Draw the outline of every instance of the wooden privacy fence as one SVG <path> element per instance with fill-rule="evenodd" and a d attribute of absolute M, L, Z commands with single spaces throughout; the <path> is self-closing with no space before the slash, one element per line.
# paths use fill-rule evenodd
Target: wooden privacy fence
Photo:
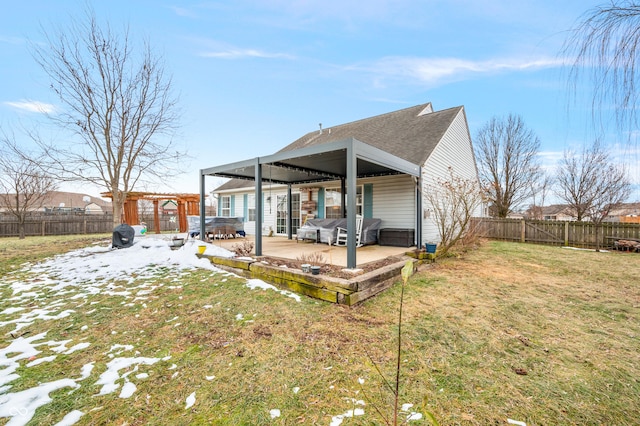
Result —
<path fill-rule="evenodd" d="M 111 214 L 99 215 L 42 215 L 29 217 L 25 222 L 25 236 L 69 235 L 76 234 L 89 234 L 112 233 L 113 229 L 113 222 Z M 15 237 L 19 236 L 19 224 L 13 217 L 5 216 L 0 219 L 0 237 Z M 176 220 L 172 220 L 170 216 L 160 217 L 160 227 L 161 231 L 175 231 L 178 225 Z M 153 218 L 146 222 L 149 229 L 154 229 Z"/>
<path fill-rule="evenodd" d="M 529 220 L 486 218 L 473 218 L 473 228 L 480 237 L 501 240 L 587 248 L 595 248 L 597 244 L 603 248 L 612 247 L 614 239 L 640 239 L 640 224 L 612 222 L 603 223 L 597 227 L 592 222 L 557 221 Z"/>

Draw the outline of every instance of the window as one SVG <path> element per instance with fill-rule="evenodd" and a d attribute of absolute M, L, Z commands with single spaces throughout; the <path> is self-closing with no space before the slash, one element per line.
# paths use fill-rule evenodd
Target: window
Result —
<path fill-rule="evenodd" d="M 325 218 L 342 218 L 341 209 L 341 194 L 340 189 L 329 188 L 325 190 Z"/>
<path fill-rule="evenodd" d="M 252 222 L 256 220 L 255 198 L 255 194 L 249 194 L 247 198 L 247 221 Z"/>
<path fill-rule="evenodd" d="M 231 197 L 229 196 L 222 196 L 220 200 L 221 206 L 221 216 L 226 217 L 230 217 L 231 215 Z"/>
<path fill-rule="evenodd" d="M 288 225 L 287 216 L 287 195 L 276 195 L 277 205 L 276 228 L 276 234 L 286 234 Z M 291 193 L 291 205 L 292 233 L 296 233 L 300 225 L 300 193 Z"/>
<path fill-rule="evenodd" d="M 325 218 L 342 218 L 341 205 L 341 193 L 340 188 L 327 188 L 325 191 Z M 363 186 L 356 186 L 356 213 L 362 216 L 363 208 Z"/>

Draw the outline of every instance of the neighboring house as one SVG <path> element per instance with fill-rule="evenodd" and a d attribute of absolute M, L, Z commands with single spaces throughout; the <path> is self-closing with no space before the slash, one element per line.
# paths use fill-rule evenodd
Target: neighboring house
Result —
<path fill-rule="evenodd" d="M 633 223 L 640 223 L 640 203 L 622 203 L 610 211 L 608 217 L 603 221 L 608 222 Z"/>
<path fill-rule="evenodd" d="M 52 191 L 47 196 L 44 203 L 44 212 L 63 213 L 94 214 L 103 214 L 112 212 L 111 203 L 100 198 L 78 193 L 58 191 Z"/>
<path fill-rule="evenodd" d="M 33 210 L 33 212 L 41 212 L 47 214 L 100 214 L 111 213 L 111 203 L 100 198 L 78 193 L 59 191 L 50 191 L 44 199 L 41 207 Z M 0 211 L 6 210 L 3 203 L 0 207 Z M 6 197 L 9 195 L 5 194 L 0 197 Z"/>
<path fill-rule="evenodd" d="M 178 206 L 176 201 L 172 199 L 170 200 L 165 200 L 161 205 L 161 212 L 159 212 L 163 215 L 175 215 L 177 214 Z"/>
<path fill-rule="evenodd" d="M 89 202 L 84 208 L 85 215 L 86 214 L 101 214 L 110 213 L 111 211 L 110 205 L 106 205 L 103 203 L 99 204 L 95 202 Z"/>
<path fill-rule="evenodd" d="M 437 111 L 429 103 L 308 133 L 273 155 L 201 170 L 201 194 L 205 193 L 205 176 L 218 176 L 234 178 L 215 189 L 218 199 L 218 216 L 243 217 L 246 233 L 258 235 L 293 235 L 308 215 L 317 218 L 346 218 L 355 229 L 355 214 L 381 219 L 381 228 L 409 229 L 414 231 L 416 245 L 421 246 L 426 242 L 439 240 L 432 212 L 420 191 L 449 176 L 449 167 L 456 174 L 464 178 L 477 180 L 477 170 L 465 113 L 463 106 Z M 261 203 L 264 214 L 261 219 L 257 213 Z M 256 240 L 256 254 L 260 250 L 258 238 Z"/>
<path fill-rule="evenodd" d="M 577 221 L 577 216 L 574 210 L 570 206 L 561 204 L 552 205 L 543 207 L 542 212 L 543 220 L 560 221 Z"/>

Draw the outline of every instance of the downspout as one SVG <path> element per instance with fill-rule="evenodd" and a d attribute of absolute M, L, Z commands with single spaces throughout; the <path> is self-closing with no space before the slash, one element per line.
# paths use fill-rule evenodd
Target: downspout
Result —
<path fill-rule="evenodd" d="M 419 174 L 416 180 L 416 237 L 416 246 L 419 250 L 422 246 L 422 229 L 423 217 L 422 194 L 422 169 L 420 166 L 419 170 Z"/>

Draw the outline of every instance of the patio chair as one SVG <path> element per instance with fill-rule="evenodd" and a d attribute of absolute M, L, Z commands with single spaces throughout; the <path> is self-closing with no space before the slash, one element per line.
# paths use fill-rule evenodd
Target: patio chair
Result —
<path fill-rule="evenodd" d="M 335 245 L 340 246 L 347 246 L 347 229 L 339 227 L 335 229 L 337 230 L 336 237 Z M 356 215 L 356 247 L 362 246 L 361 239 L 362 230 L 363 222 L 363 216 L 359 215 Z"/>

